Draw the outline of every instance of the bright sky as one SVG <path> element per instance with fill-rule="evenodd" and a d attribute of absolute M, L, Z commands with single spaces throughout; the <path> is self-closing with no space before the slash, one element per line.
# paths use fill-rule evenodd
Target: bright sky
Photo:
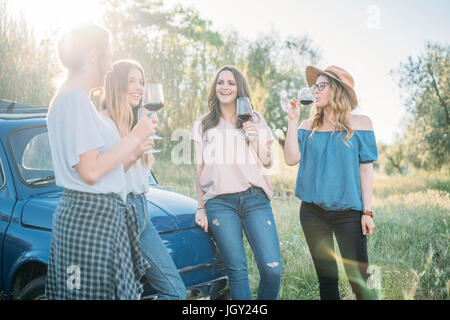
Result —
<path fill-rule="evenodd" d="M 270 33 L 273 29 L 283 37 L 307 34 L 321 50 L 324 64 L 317 67 L 324 68 L 329 65 L 338 65 L 351 73 L 355 80 L 355 89 L 359 99 L 360 105 L 356 112 L 368 115 L 372 119 L 378 142 L 392 143 L 396 134 L 405 121 L 405 113 L 397 83 L 389 74 L 390 70 L 398 68 L 400 62 L 406 62 L 409 55 L 416 56 L 422 52 L 426 41 L 438 41 L 442 43 L 450 43 L 450 1 L 446 0 L 352 0 L 335 1 L 331 0 L 308 1 L 298 0 L 229 0 L 225 1 L 207 0 L 183 0 L 182 5 L 195 7 L 202 17 L 210 19 L 217 30 L 235 29 L 243 36 L 254 40 L 258 35 Z M 168 8 L 182 1 L 177 0 L 164 0 Z"/>
<path fill-rule="evenodd" d="M 360 104 L 356 112 L 368 115 L 372 119 L 378 141 L 389 143 L 393 142 L 394 137 L 404 123 L 405 113 L 397 83 L 389 75 L 390 70 L 395 69 L 411 55 L 416 56 L 422 52 L 426 41 L 437 41 L 448 44 L 450 39 L 450 0 L 444 0 L 351 0 L 334 1 L 330 0 L 309 1 L 297 0 L 229 0 L 225 1 L 209 0 L 164 0 L 165 5 L 170 8 L 177 3 L 196 8 L 201 17 L 213 21 L 213 28 L 220 31 L 230 29 L 237 30 L 243 38 L 254 39 L 259 35 L 274 31 L 285 37 L 292 35 L 308 35 L 313 41 L 315 46 L 321 49 L 324 64 L 317 67 L 323 68 L 332 64 L 342 67 L 351 73 L 355 80 L 355 87 Z M 34 25 L 52 25 L 59 24 L 67 26 L 82 19 L 99 18 L 100 11 L 96 1 L 80 0 L 13 0 L 14 7 L 22 9 L 28 21 Z"/>

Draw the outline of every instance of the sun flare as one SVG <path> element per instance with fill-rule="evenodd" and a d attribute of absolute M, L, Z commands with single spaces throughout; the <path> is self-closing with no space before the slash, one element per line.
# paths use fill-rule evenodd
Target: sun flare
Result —
<path fill-rule="evenodd" d="M 98 0 L 42 0 L 38 1 L 32 0 L 16 0 L 11 3 L 16 12 L 21 12 L 29 23 L 38 30 L 53 30 L 57 29 L 62 30 L 66 30 L 78 24 L 88 22 L 99 22 L 103 12 Z"/>

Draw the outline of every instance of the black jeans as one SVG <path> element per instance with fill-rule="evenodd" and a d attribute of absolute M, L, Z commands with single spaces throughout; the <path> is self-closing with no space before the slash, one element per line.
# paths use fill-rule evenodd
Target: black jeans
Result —
<path fill-rule="evenodd" d="M 371 276 L 367 272 L 368 265 L 367 246 L 367 238 L 362 234 L 361 219 L 361 213 L 355 210 L 339 211 L 327 211 L 311 203 L 302 202 L 300 209 L 300 220 L 305 236 L 315 267 L 319 281 L 320 295 L 322 300 L 340 300 L 338 285 L 338 271 L 334 246 L 333 233 L 338 243 L 347 276 L 353 291 L 358 299 L 377 299 L 377 295 L 375 291 L 367 288 L 367 279 Z"/>

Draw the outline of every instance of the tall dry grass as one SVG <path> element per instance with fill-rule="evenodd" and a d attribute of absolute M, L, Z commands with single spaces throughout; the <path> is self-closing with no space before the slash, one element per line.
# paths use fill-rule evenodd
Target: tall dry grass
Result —
<path fill-rule="evenodd" d="M 373 235 L 368 240 L 369 259 L 371 264 L 379 270 L 381 288 L 378 292 L 381 299 L 448 299 L 450 286 L 449 239 L 450 189 L 450 175 L 448 171 L 434 173 L 420 171 L 405 175 L 389 176 L 375 173 L 373 200 L 376 228 Z M 279 235 L 283 269 L 279 299 L 319 299 L 318 284 L 314 268 L 299 220 L 300 200 L 293 195 L 298 167 L 289 167 L 284 164 L 283 156 L 281 152 L 272 179 L 273 188 L 276 194 L 272 202 L 273 209 Z M 157 154 L 154 169 L 160 183 L 195 198 L 195 165 L 174 165 L 169 156 L 160 159 Z M 257 267 L 248 243 L 246 243 L 251 287 L 255 298 L 259 279 Z M 342 299 L 355 299 L 344 271 L 342 262 L 338 261 L 340 276 L 340 291 Z M 335 251 L 339 253 L 338 246 Z"/>

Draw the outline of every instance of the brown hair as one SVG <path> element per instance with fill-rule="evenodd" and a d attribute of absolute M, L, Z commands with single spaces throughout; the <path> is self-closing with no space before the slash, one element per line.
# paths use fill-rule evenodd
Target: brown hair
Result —
<path fill-rule="evenodd" d="M 343 140 L 348 140 L 353 136 L 354 130 L 351 128 L 349 120 L 350 113 L 352 109 L 352 101 L 350 96 L 343 86 L 337 81 L 323 73 L 319 75 L 325 76 L 329 82 L 329 88 L 328 97 L 331 108 L 332 115 L 333 115 L 332 119 L 336 118 L 337 123 L 332 123 L 341 133 L 345 130 L 347 133 Z M 311 110 L 311 117 L 310 121 L 311 125 L 311 137 L 323 125 L 324 113 L 323 108 L 312 107 Z"/>
<path fill-rule="evenodd" d="M 124 59 L 118 61 L 113 64 L 113 70 L 107 74 L 100 105 L 102 110 L 107 110 L 111 118 L 117 127 L 121 137 L 127 136 L 131 131 L 133 124 L 137 122 L 137 118 L 135 116 L 128 100 L 128 75 L 131 70 L 136 69 L 141 72 L 145 84 L 144 68 L 136 61 L 128 59 Z M 144 154 L 142 157 L 142 163 L 145 168 L 149 169 L 152 159 L 151 154 Z M 135 110 L 142 107 L 142 98 L 140 104 Z"/>
<path fill-rule="evenodd" d="M 226 65 L 222 67 L 217 71 L 213 80 L 210 86 L 208 97 L 208 106 L 210 110 L 202 119 L 202 133 L 204 133 L 209 129 L 213 128 L 217 126 L 219 122 L 221 114 L 220 103 L 218 98 L 216 94 L 216 86 L 218 78 L 221 72 L 226 71 L 231 71 L 235 79 L 237 88 L 237 97 L 247 97 L 251 100 L 251 93 L 248 85 L 246 80 L 244 76 L 238 69 L 233 66 Z M 239 126 L 243 126 L 242 125 L 239 121 Z"/>

